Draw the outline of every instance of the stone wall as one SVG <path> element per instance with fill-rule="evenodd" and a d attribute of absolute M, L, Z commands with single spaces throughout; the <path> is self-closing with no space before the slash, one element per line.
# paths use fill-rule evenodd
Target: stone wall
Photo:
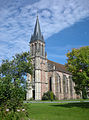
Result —
<path fill-rule="evenodd" d="M 48 90 L 50 90 L 49 85 L 50 87 L 50 82 L 49 81 L 51 76 L 52 80 L 52 90 L 53 92 L 59 100 L 66 99 L 76 99 L 77 97 L 77 96 L 74 89 L 74 85 L 75 85 L 73 81 L 72 80 L 71 78 L 70 80 L 71 75 L 57 71 L 51 71 L 53 72 L 48 72 Z"/>

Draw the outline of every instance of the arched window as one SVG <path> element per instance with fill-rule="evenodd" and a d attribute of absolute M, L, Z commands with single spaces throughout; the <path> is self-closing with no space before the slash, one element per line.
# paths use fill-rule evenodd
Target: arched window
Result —
<path fill-rule="evenodd" d="M 68 87 L 68 83 L 66 75 L 63 75 L 63 87 L 64 99 L 67 99 Z"/>
<path fill-rule="evenodd" d="M 42 57 L 44 54 L 44 46 L 42 44 Z"/>
<path fill-rule="evenodd" d="M 40 54 L 41 47 L 40 42 L 39 45 L 39 52 Z"/>
<path fill-rule="evenodd" d="M 63 74 L 63 89 L 64 93 L 68 93 L 68 79 L 65 74 L 64 76 Z"/>
<path fill-rule="evenodd" d="M 32 57 L 33 55 L 33 43 L 32 45 Z"/>
<path fill-rule="evenodd" d="M 58 73 L 57 72 L 55 79 L 55 90 L 56 96 L 58 99 L 61 92 L 61 79 Z"/>
<path fill-rule="evenodd" d="M 35 54 L 37 50 L 37 43 L 35 43 Z"/>
<path fill-rule="evenodd" d="M 42 44 L 40 44 L 40 51 L 42 57 Z"/>
<path fill-rule="evenodd" d="M 72 78 L 73 77 L 69 76 L 70 88 L 70 92 L 71 98 L 73 93 L 72 88 Z"/>
<path fill-rule="evenodd" d="M 59 82 L 60 94 L 61 92 L 61 79 L 59 75 Z"/>
<path fill-rule="evenodd" d="M 58 94 L 59 90 L 59 77 L 60 76 L 56 75 L 55 84 L 55 86 L 56 90 L 55 88 L 56 92 L 56 96 Z"/>
<path fill-rule="evenodd" d="M 68 79 L 66 79 L 66 88 L 67 88 L 66 92 L 68 93 Z"/>
<path fill-rule="evenodd" d="M 66 75 L 63 75 L 63 92 L 65 95 L 66 91 Z"/>

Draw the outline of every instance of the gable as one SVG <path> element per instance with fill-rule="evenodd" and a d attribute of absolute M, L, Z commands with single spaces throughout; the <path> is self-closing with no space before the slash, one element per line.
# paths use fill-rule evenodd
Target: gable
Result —
<path fill-rule="evenodd" d="M 64 73 L 71 74 L 65 67 L 64 65 L 58 63 L 48 60 L 47 59 L 48 65 L 48 69 L 49 71 L 54 70 L 53 68 L 55 65 L 55 71 L 59 71 Z"/>

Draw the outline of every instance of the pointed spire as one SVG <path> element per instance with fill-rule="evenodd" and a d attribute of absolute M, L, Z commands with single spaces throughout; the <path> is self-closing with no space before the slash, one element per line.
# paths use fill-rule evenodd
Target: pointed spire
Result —
<path fill-rule="evenodd" d="M 36 22 L 35 26 L 34 33 L 31 37 L 31 41 L 29 42 L 33 42 L 39 40 L 43 42 L 44 42 L 44 39 L 42 34 L 41 33 L 39 21 L 38 14 L 37 16 Z"/>
<path fill-rule="evenodd" d="M 37 14 L 36 26 L 35 24 L 34 35 L 38 36 L 36 35 L 40 36 L 41 34 L 40 26 L 38 16 Z"/>

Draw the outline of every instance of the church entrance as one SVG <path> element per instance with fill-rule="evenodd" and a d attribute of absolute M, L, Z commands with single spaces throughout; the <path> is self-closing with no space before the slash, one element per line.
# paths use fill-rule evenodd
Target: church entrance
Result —
<path fill-rule="evenodd" d="M 50 77 L 49 84 L 49 91 L 52 91 L 52 77 Z"/>
<path fill-rule="evenodd" d="M 33 90 L 33 98 L 35 101 L 35 90 Z"/>

